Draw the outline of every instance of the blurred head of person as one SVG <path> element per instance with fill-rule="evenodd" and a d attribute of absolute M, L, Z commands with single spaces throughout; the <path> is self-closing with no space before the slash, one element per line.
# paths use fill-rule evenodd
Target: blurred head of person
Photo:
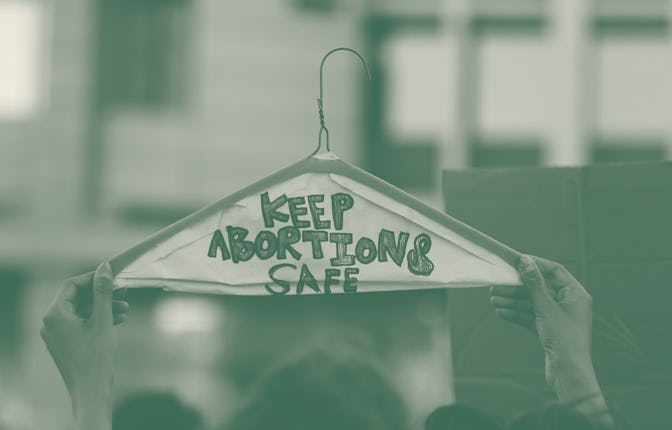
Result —
<path fill-rule="evenodd" d="M 500 430 L 501 428 L 494 420 L 480 410 L 464 405 L 446 405 L 436 409 L 425 419 L 425 430 Z"/>
<path fill-rule="evenodd" d="M 566 405 L 559 403 L 553 403 L 541 409 L 525 413 L 516 417 L 509 423 L 508 430 L 563 430 L 567 429 L 576 430 L 607 430 L 607 428 L 596 423 L 593 419 L 579 412 L 571 405 Z"/>
<path fill-rule="evenodd" d="M 148 392 L 135 393 L 121 400 L 116 406 L 113 413 L 113 430 L 147 430 L 151 429 L 172 430 L 202 430 L 204 426 L 203 419 L 199 411 L 181 401 L 174 393 L 166 392 Z"/>
<path fill-rule="evenodd" d="M 223 429 L 230 430 L 347 430 L 407 430 L 407 416 L 404 402 L 385 376 L 371 363 L 355 354 L 331 351 L 321 348 L 309 352 L 277 368 L 262 378 L 246 405 Z"/>

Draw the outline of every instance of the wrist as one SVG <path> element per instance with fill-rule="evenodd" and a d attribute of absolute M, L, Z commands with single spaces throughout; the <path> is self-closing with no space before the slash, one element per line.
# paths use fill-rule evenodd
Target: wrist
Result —
<path fill-rule="evenodd" d="M 589 355 L 567 359 L 557 360 L 550 362 L 547 356 L 547 381 L 554 391 L 560 402 L 570 406 L 596 423 L 607 428 L 613 428 L 614 423 L 609 411 L 607 404 L 600 387 Z"/>
<path fill-rule="evenodd" d="M 110 400 L 112 396 L 113 376 L 105 374 L 100 374 L 95 377 L 83 378 L 77 384 L 73 384 L 72 388 L 70 392 L 73 403 L 73 407 L 79 404 L 88 404 L 104 402 Z"/>
<path fill-rule="evenodd" d="M 75 425 L 75 429 L 94 429 L 107 430 L 111 428 L 112 402 L 112 384 L 110 378 L 109 382 L 87 384 L 74 389 L 71 394 L 72 398 L 72 406 Z"/>
<path fill-rule="evenodd" d="M 112 400 L 111 395 L 101 394 L 97 394 L 75 400 L 73 400 L 73 410 L 75 429 L 80 430 L 90 429 L 103 430 L 107 430 L 111 429 L 112 419 Z"/>
<path fill-rule="evenodd" d="M 591 358 L 589 354 L 569 354 L 558 357 L 547 356 L 546 363 L 546 371 L 547 381 L 558 397 L 561 402 L 569 402 L 601 391 L 596 377 Z"/>

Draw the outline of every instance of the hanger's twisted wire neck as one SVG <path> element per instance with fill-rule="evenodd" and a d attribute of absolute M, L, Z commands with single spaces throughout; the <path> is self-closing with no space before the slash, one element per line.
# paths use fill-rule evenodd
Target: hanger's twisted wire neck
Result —
<path fill-rule="evenodd" d="M 324 87 L 323 82 L 323 71 L 325 62 L 330 55 L 338 51 L 347 51 L 357 56 L 360 60 L 367 74 L 368 79 L 371 80 L 371 75 L 367 64 L 363 57 L 356 51 L 349 48 L 342 47 L 333 49 L 326 54 L 323 58 L 320 65 L 320 73 L 319 78 L 320 90 L 319 97 L 317 100 L 320 125 L 320 130 L 318 136 L 318 146 L 311 156 L 317 154 L 320 150 L 322 146 L 322 135 L 324 131 L 326 139 L 326 150 L 330 152 L 329 137 L 329 132 L 325 124 L 324 105 L 324 100 L 323 91 Z"/>

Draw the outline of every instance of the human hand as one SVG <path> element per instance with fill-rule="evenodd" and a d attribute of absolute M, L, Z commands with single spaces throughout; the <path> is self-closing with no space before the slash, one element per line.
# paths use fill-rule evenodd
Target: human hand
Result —
<path fill-rule="evenodd" d="M 546 363 L 546 380 L 552 387 L 557 389 L 559 372 L 572 371 L 592 369 L 590 356 L 591 342 L 592 302 L 591 297 L 579 282 L 560 264 L 537 257 L 524 255 L 520 261 L 519 270 L 524 287 L 496 286 L 491 289 L 491 302 L 500 317 L 525 327 L 536 333 L 545 353 Z"/>
<path fill-rule="evenodd" d="M 568 270 L 558 263 L 532 256 L 522 255 L 518 267 L 524 286 L 494 286 L 491 290 L 491 302 L 498 316 L 529 329 L 537 335 L 545 354 L 545 374 L 547 382 L 555 392 L 560 401 L 574 404 L 577 410 L 607 428 L 613 427 L 613 422 L 600 388 L 592 365 L 591 352 L 592 300 L 590 295 Z"/>
<path fill-rule="evenodd" d="M 63 379 L 71 397 L 76 420 L 82 428 L 105 428 L 106 424 L 99 420 L 108 421 L 111 402 L 111 394 L 113 371 L 113 359 L 116 342 L 113 325 L 124 321 L 129 307 L 125 301 L 113 299 L 112 271 L 108 263 L 103 263 L 95 273 L 89 273 L 66 280 L 54 299 L 43 320 L 41 335 Z"/>

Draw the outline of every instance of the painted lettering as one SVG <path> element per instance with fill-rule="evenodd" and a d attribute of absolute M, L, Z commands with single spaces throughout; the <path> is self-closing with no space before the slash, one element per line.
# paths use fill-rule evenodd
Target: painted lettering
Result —
<path fill-rule="evenodd" d="M 293 226 L 299 228 L 305 228 L 310 226 L 310 221 L 304 220 L 299 219 L 299 217 L 308 213 L 308 209 L 305 207 L 305 198 L 303 197 L 288 198 L 288 205 L 290 217 L 292 221 Z"/>
<path fill-rule="evenodd" d="M 261 194 L 261 209 L 265 227 L 270 228 L 274 227 L 274 220 L 282 222 L 287 222 L 289 219 L 289 215 L 285 213 L 279 212 L 276 210 L 286 203 L 287 199 L 286 195 L 284 194 L 272 201 L 270 200 L 268 192 Z"/>
<path fill-rule="evenodd" d="M 313 221 L 313 225 L 315 229 L 329 229 L 332 223 L 328 220 L 322 220 L 321 217 L 325 213 L 325 209 L 316 205 L 324 201 L 324 194 L 307 195 L 307 199 L 311 215 Z"/>
<path fill-rule="evenodd" d="M 330 233 L 330 242 L 335 243 L 336 245 L 336 257 L 330 259 L 331 266 L 349 266 L 355 264 L 355 256 L 347 254 L 347 245 L 353 243 L 353 237 L 351 233 Z"/>
<path fill-rule="evenodd" d="M 312 255 L 313 259 L 320 259 L 324 258 L 324 256 L 321 243 L 328 241 L 328 233 L 325 231 L 308 230 L 304 230 L 302 233 L 302 242 L 311 242 L 312 251 Z"/>
<path fill-rule="evenodd" d="M 276 237 L 274 233 L 270 231 L 262 230 L 257 235 L 255 239 L 255 252 L 258 258 L 262 260 L 268 259 L 276 254 L 277 246 L 277 241 Z"/>
<path fill-rule="evenodd" d="M 359 273 L 359 268 L 351 267 L 347 267 L 344 271 L 344 277 L 343 288 L 344 292 L 348 293 L 352 293 L 357 292 L 357 287 L 358 279 L 352 276 Z"/>
<path fill-rule="evenodd" d="M 363 237 L 358 240 L 355 250 L 355 255 L 358 261 L 363 264 L 368 264 L 375 260 L 377 256 L 377 252 L 375 242 L 368 237 Z"/>
<path fill-rule="evenodd" d="M 340 274 L 340 269 L 325 269 L 324 292 L 324 294 L 332 294 L 331 287 L 333 285 L 338 285 L 339 283 L 338 277 Z"/>
<path fill-rule="evenodd" d="M 283 263 L 274 266 L 270 269 L 268 274 L 270 278 L 275 282 L 273 283 L 280 287 L 279 291 L 274 290 L 268 283 L 265 286 L 266 291 L 274 295 L 283 295 L 290 291 L 290 284 L 288 281 L 280 279 L 275 277 L 275 273 L 279 270 L 283 268 L 289 267 L 295 270 L 297 268 L 292 264 L 287 263 Z"/>
<path fill-rule="evenodd" d="M 223 235 L 220 229 L 217 229 L 214 233 L 212 237 L 207 255 L 212 258 L 216 258 L 217 254 L 217 250 L 219 249 L 221 254 L 221 259 L 225 261 L 231 258 L 231 256 L 227 246 Z"/>
<path fill-rule="evenodd" d="M 299 280 L 296 289 L 296 294 L 302 294 L 305 285 L 313 290 L 318 293 L 320 292 L 319 287 L 317 281 L 309 269 L 307 265 L 303 264 L 301 270 Z"/>
<path fill-rule="evenodd" d="M 348 194 L 342 193 L 336 193 L 331 196 L 332 204 L 332 216 L 334 224 L 334 228 L 337 230 L 342 230 L 343 226 L 344 212 L 350 209 L 354 206 L 354 201 L 352 196 Z"/>
<path fill-rule="evenodd" d="M 287 259 L 286 252 L 288 251 L 294 259 L 299 260 L 301 257 L 301 253 L 294 249 L 292 245 L 298 243 L 301 237 L 299 229 L 292 226 L 286 226 L 278 230 L 278 235 L 277 258 L 281 260 Z"/>
<path fill-rule="evenodd" d="M 412 273 L 419 276 L 429 276 L 434 269 L 434 265 L 427 255 L 431 248 L 431 239 L 428 235 L 423 233 L 417 236 L 414 241 L 414 248 L 408 252 L 407 261 L 408 270 Z"/>
<path fill-rule="evenodd" d="M 384 229 L 382 229 L 379 234 L 378 249 L 378 258 L 381 263 L 387 261 L 387 256 L 390 256 L 397 266 L 401 266 L 406 252 L 406 248 L 409 236 L 409 234 L 405 232 L 400 232 L 399 237 L 399 241 L 395 243 L 394 232 Z"/>
<path fill-rule="evenodd" d="M 249 233 L 246 228 L 228 226 L 226 227 L 231 254 L 232 260 L 235 263 L 247 261 L 251 259 L 254 254 L 254 242 L 244 240 Z"/>

